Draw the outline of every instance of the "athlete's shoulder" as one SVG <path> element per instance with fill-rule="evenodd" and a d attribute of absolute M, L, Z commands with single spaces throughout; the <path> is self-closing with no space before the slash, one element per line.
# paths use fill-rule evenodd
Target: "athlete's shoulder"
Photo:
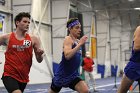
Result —
<path fill-rule="evenodd" d="M 32 34 L 27 34 L 29 35 L 31 39 L 37 39 L 38 37 L 36 35 Z"/>
<path fill-rule="evenodd" d="M 29 35 L 31 39 L 32 44 L 35 45 L 33 44 L 38 44 L 39 41 L 40 43 L 40 41 L 39 37 L 33 34 L 29 34 Z"/>
<path fill-rule="evenodd" d="M 135 31 L 140 31 L 140 26 L 137 26 Z"/>
<path fill-rule="evenodd" d="M 64 40 L 64 42 L 71 42 L 72 44 L 73 41 L 71 37 L 70 36 L 66 36 Z"/>
<path fill-rule="evenodd" d="M 140 26 L 137 26 L 136 29 L 140 29 Z"/>
<path fill-rule="evenodd" d="M 134 36 L 140 34 L 140 26 L 137 26 L 134 33 Z"/>
<path fill-rule="evenodd" d="M 65 38 L 66 40 L 70 40 L 73 39 L 69 36 L 66 36 Z"/>

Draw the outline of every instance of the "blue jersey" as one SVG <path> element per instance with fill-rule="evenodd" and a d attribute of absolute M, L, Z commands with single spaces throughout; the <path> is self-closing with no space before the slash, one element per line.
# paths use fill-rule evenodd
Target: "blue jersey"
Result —
<path fill-rule="evenodd" d="M 132 55 L 131 53 L 130 61 L 136 62 L 140 63 L 140 50 L 138 51 L 134 51 L 133 46 L 134 48 L 134 43 L 133 41 L 132 50 Z"/>
<path fill-rule="evenodd" d="M 79 72 L 78 70 L 81 63 L 81 50 L 80 50 L 78 51 L 77 51 L 71 59 L 67 60 L 64 55 L 64 51 L 62 54 L 62 60 L 59 65 L 57 69 L 54 74 L 53 83 L 54 81 L 55 85 L 62 87 L 68 87 L 69 85 L 75 78 L 80 76 Z M 73 49 L 76 45 L 76 44 L 75 42 L 72 47 Z"/>
<path fill-rule="evenodd" d="M 132 80 L 135 80 L 136 81 L 140 79 L 140 51 L 134 51 L 133 46 L 134 48 L 134 42 L 133 42 L 131 55 L 130 60 L 126 66 L 124 70 L 126 76 Z"/>

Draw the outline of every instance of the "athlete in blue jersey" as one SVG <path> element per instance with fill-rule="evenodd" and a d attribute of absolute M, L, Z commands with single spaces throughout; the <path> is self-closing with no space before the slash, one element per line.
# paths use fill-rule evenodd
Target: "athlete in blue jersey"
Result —
<path fill-rule="evenodd" d="M 68 87 L 79 92 L 80 93 L 89 93 L 87 84 L 80 78 L 80 75 L 78 71 L 81 61 L 80 59 L 81 57 L 81 46 L 86 43 L 87 38 L 88 37 L 84 36 L 79 40 L 77 39 L 80 37 L 81 31 L 81 26 L 79 20 L 76 18 L 72 18 L 67 21 L 67 26 L 69 33 L 69 35 L 65 37 L 63 45 L 63 48 L 62 59 L 56 71 L 52 80 L 52 83 L 50 88 L 49 93 L 58 93 L 61 89 L 63 87 Z"/>
<path fill-rule="evenodd" d="M 134 34 L 133 44 L 132 47 L 132 51 L 130 59 L 124 70 L 124 75 L 121 82 L 120 88 L 119 88 L 117 93 L 127 93 L 127 92 L 134 81 L 139 81 L 140 79 L 140 26 L 138 26 L 135 31 Z"/>

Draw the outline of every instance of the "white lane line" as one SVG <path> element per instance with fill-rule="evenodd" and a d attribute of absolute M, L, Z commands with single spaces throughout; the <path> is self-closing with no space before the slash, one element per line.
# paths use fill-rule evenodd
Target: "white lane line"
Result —
<path fill-rule="evenodd" d="M 113 84 L 108 84 L 95 87 L 96 88 L 101 88 L 111 86 L 112 86 L 116 83 L 111 83 Z M 116 85 L 119 85 L 120 83 L 121 82 L 117 82 Z"/>

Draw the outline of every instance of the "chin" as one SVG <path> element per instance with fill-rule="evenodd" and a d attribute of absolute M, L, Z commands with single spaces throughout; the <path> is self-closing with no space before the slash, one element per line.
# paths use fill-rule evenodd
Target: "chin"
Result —
<path fill-rule="evenodd" d="M 30 29 L 25 29 L 24 31 L 26 32 Z"/>

